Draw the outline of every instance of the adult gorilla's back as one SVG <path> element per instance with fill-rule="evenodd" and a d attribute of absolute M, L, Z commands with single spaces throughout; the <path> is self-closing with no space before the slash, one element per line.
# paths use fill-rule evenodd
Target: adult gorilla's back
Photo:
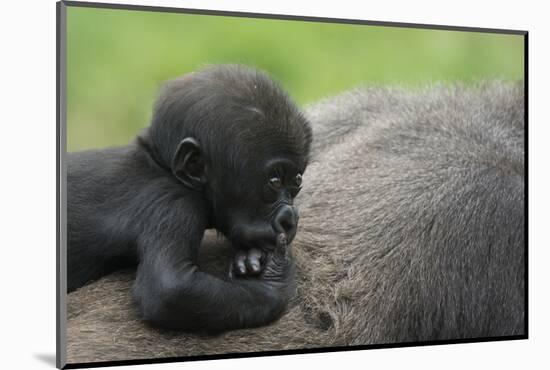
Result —
<path fill-rule="evenodd" d="M 104 278 L 69 295 L 68 361 L 77 362 L 348 345 L 524 334 L 524 104 L 522 84 L 489 83 L 474 87 L 436 87 L 416 92 L 381 88 L 354 91 L 320 102 L 307 110 L 314 127 L 314 160 L 304 176 L 304 189 L 299 198 L 301 219 L 298 234 L 292 246 L 298 267 L 298 291 L 288 313 L 276 323 L 267 327 L 229 332 L 213 338 L 158 330 L 147 326 L 138 319 L 131 301 L 132 273 L 120 273 Z M 219 248 L 225 242 L 210 235 L 205 239 L 202 263 L 205 268 L 221 271 L 227 264 L 230 248 Z"/>

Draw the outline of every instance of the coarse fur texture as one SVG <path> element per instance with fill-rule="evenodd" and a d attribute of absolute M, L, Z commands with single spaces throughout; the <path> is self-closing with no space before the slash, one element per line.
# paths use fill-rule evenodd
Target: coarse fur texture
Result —
<path fill-rule="evenodd" d="M 69 295 L 68 361 L 75 362 L 136 359 L 289 349 L 515 335 L 524 334 L 525 273 L 524 156 L 524 93 L 522 83 L 489 82 L 473 86 L 438 86 L 416 91 L 387 88 L 370 88 L 351 91 L 309 107 L 307 115 L 313 127 L 312 161 L 304 178 L 304 191 L 297 199 L 301 213 L 300 225 L 293 247 L 297 270 L 297 292 L 286 313 L 279 321 L 265 327 L 227 332 L 219 336 L 209 337 L 155 329 L 138 320 L 131 298 L 132 272 L 122 272 L 108 276 Z M 199 266 L 218 271 L 232 255 L 224 240 L 208 234 L 201 248 Z"/>

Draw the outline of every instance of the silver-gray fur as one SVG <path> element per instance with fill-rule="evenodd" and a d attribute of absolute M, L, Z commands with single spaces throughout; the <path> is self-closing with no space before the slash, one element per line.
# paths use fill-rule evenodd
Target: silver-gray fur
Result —
<path fill-rule="evenodd" d="M 147 326 L 139 319 L 131 298 L 132 272 L 119 272 L 69 294 L 68 363 L 337 346 L 515 335 L 525 334 L 525 301 L 524 127 L 524 84 L 491 82 L 473 86 L 437 86 L 417 91 L 383 88 L 360 89 L 327 99 L 306 109 L 314 128 L 313 160 L 304 176 L 304 188 L 299 198 L 301 217 L 299 229 L 292 247 L 296 258 L 298 291 L 286 314 L 278 322 L 266 327 L 228 332 L 216 337 L 208 337 L 164 331 Z M 232 253 L 223 240 L 208 234 L 202 248 L 201 264 L 205 269 L 221 271 Z"/>

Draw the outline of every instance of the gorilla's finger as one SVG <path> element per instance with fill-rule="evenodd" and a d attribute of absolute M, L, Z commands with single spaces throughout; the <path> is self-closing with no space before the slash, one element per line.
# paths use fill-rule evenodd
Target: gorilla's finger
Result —
<path fill-rule="evenodd" d="M 248 253 L 246 261 L 246 265 L 248 273 L 255 274 L 257 274 L 261 272 L 262 267 L 263 253 L 260 249 L 256 248 L 252 248 Z"/>
<path fill-rule="evenodd" d="M 237 274 L 242 275 L 246 274 L 246 262 L 247 255 L 245 251 L 244 251 L 239 250 L 236 254 L 234 258 L 234 264 L 235 270 Z"/>

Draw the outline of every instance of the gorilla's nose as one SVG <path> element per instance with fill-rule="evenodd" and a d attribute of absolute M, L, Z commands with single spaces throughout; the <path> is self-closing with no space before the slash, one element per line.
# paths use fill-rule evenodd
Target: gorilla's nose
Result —
<path fill-rule="evenodd" d="M 298 213 L 296 208 L 292 206 L 288 205 L 283 205 L 278 209 L 273 221 L 273 229 L 279 234 L 283 232 L 286 236 L 288 244 L 292 241 L 296 233 L 297 226 L 298 220 Z"/>

